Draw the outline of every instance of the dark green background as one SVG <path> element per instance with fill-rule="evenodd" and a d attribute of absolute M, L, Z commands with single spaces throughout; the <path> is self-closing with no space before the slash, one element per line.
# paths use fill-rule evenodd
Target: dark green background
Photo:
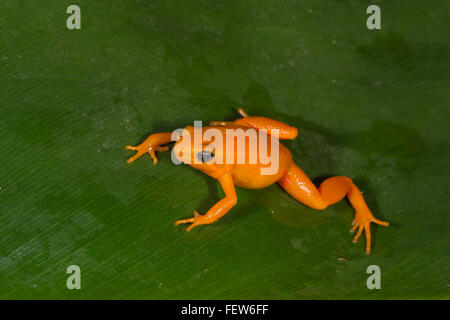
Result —
<path fill-rule="evenodd" d="M 0 298 L 73 298 L 202 299 L 233 298 L 296 299 L 449 298 L 449 188 L 450 14 L 448 1 L 372 1 L 381 7 L 382 30 L 367 30 L 366 25 L 368 1 L 60 1 L 13 1 L 0 2 Z M 204 212 L 224 195 L 216 182 L 189 167 L 172 165 L 169 152 L 158 155 L 160 162 L 155 168 L 146 156 L 130 166 L 124 161 L 133 154 L 122 147 L 126 144 L 137 144 L 149 133 L 176 129 L 200 120 L 233 120 L 240 105 L 249 113 L 277 119 L 299 128 L 299 138 L 285 143 L 293 152 L 296 162 L 316 183 L 331 175 L 350 175 L 362 190 L 375 216 L 392 222 L 390 227 L 372 227 L 374 242 L 371 256 L 364 255 L 364 240 L 354 245 L 348 232 L 354 211 L 345 200 L 323 212 L 303 207 L 275 185 L 261 190 L 238 190 L 238 205 L 217 223 L 186 233 L 184 227 L 173 227 L 174 220 L 190 217 L 194 209 Z M 81 7 L 82 29 L 74 32 L 66 29 L 66 7 L 73 3 Z M 81 266 L 82 290 L 67 290 L 65 269 L 72 264 Z M 366 268 L 373 263 L 381 267 L 382 290 L 366 289 Z"/>

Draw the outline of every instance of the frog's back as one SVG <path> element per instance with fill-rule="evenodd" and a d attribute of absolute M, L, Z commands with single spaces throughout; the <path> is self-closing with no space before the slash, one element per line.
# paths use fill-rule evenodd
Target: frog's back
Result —
<path fill-rule="evenodd" d="M 252 189 L 257 189 L 266 187 L 276 182 L 282 178 L 286 172 L 292 160 L 291 152 L 279 142 L 278 138 L 269 136 L 256 129 L 242 126 L 232 125 L 227 125 L 220 128 L 226 134 L 226 129 L 232 129 L 234 137 L 234 165 L 231 172 L 234 182 L 238 187 Z"/>

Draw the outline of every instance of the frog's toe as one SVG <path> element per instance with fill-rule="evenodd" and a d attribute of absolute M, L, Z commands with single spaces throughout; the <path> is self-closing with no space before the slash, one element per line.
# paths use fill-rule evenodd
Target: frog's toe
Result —
<path fill-rule="evenodd" d="M 126 145 L 124 149 L 136 151 L 136 154 L 128 159 L 126 163 L 130 164 L 139 158 L 147 152 L 147 150 L 141 146 L 136 146 Z"/>
<path fill-rule="evenodd" d="M 191 225 L 185 230 L 189 231 L 193 229 L 195 227 L 201 224 L 193 218 L 188 218 L 190 219 L 186 219 L 178 220 L 175 222 L 175 226 L 176 225 L 187 223 L 191 223 Z"/>
<path fill-rule="evenodd" d="M 190 223 L 194 222 L 194 218 L 191 218 L 187 219 L 177 220 L 175 223 L 175 225 L 177 225 L 186 223 Z"/>
<path fill-rule="evenodd" d="M 363 231 L 365 231 L 366 241 L 366 248 L 365 253 L 368 254 L 370 253 L 371 243 L 370 223 L 371 222 L 366 222 L 368 223 L 355 223 L 351 229 L 350 228 L 350 232 L 354 232 L 357 228 L 358 230 L 352 241 L 352 242 L 356 243 L 362 234 Z"/>
<path fill-rule="evenodd" d="M 127 163 L 130 164 L 139 158 L 144 154 L 145 154 L 145 152 L 138 150 L 137 151 L 136 154 L 131 157 L 127 160 Z M 132 150 L 136 150 L 136 149 L 127 148 L 127 149 Z M 132 146 L 128 146 L 126 147 L 130 147 Z"/>
<path fill-rule="evenodd" d="M 175 222 L 175 226 L 176 225 L 187 223 L 191 223 L 191 225 L 185 230 L 189 231 L 193 229 L 194 227 L 207 223 L 203 215 L 201 215 L 196 211 L 194 211 L 194 216 L 195 217 L 186 219 L 178 220 Z"/>

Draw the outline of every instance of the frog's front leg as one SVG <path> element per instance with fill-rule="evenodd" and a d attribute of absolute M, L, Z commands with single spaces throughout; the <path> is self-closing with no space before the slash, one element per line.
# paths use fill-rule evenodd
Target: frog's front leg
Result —
<path fill-rule="evenodd" d="M 194 217 L 186 219 L 179 220 L 175 222 L 175 226 L 183 223 L 192 223 L 186 230 L 189 231 L 199 225 L 206 224 L 210 224 L 216 221 L 227 213 L 237 202 L 237 200 L 234 183 L 230 173 L 226 173 L 218 179 L 221 186 L 225 193 L 225 197 L 217 203 L 204 215 L 199 214 L 197 211 L 194 211 Z"/>
<path fill-rule="evenodd" d="M 134 150 L 138 152 L 134 156 L 130 157 L 126 162 L 130 164 L 139 158 L 144 154 L 149 153 L 153 160 L 153 164 L 156 165 L 158 160 L 155 155 L 155 151 L 166 151 L 170 148 L 166 147 L 162 147 L 160 146 L 172 142 L 171 138 L 172 134 L 171 132 L 167 132 L 163 133 L 158 133 L 152 134 L 143 142 L 137 146 L 132 146 L 128 145 L 124 147 L 129 150 Z"/>

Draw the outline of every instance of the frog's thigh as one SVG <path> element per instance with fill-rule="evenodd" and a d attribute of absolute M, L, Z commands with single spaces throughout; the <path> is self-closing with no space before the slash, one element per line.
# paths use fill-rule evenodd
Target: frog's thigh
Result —
<path fill-rule="evenodd" d="M 321 210 L 326 208 L 328 205 L 327 203 L 313 183 L 303 171 L 292 162 L 285 174 L 278 182 L 281 187 L 293 197 L 302 203 L 312 208 Z"/>
<path fill-rule="evenodd" d="M 360 192 L 349 177 L 337 176 L 329 178 L 323 181 L 318 189 L 315 186 L 302 170 L 292 162 L 289 167 L 285 175 L 278 182 L 283 189 L 300 202 L 313 208 L 321 210 L 340 201 L 348 194 L 351 203 L 355 210 L 363 210 L 367 208 L 365 201 Z"/>

